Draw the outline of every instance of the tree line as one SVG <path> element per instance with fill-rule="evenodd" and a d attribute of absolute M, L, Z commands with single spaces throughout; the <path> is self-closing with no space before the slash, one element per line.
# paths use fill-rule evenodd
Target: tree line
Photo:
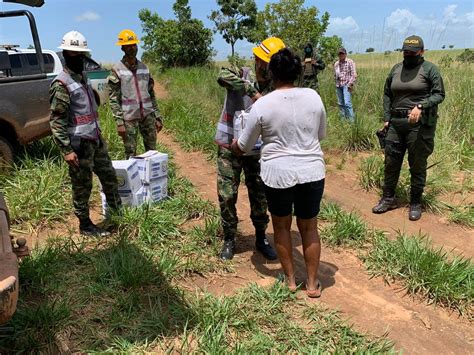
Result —
<path fill-rule="evenodd" d="M 139 13 L 144 35 L 142 39 L 144 49 L 143 60 L 163 67 L 190 66 L 203 65 L 209 63 L 215 52 L 212 46 L 213 33 L 219 33 L 230 46 L 231 52 L 230 58 L 238 57 L 235 51 L 235 45 L 240 40 L 246 40 L 252 43 L 258 43 L 270 36 L 276 36 L 282 38 L 286 44 L 300 55 L 305 44 L 309 42 L 317 49 L 325 61 L 332 61 L 336 55 L 337 49 L 342 46 L 342 39 L 337 36 L 325 36 L 330 16 L 328 12 L 321 13 L 315 6 L 304 7 L 304 0 L 281 0 L 276 3 L 267 3 L 262 11 L 258 11 L 255 0 L 217 0 L 217 9 L 212 11 L 208 17 L 214 25 L 213 29 L 206 28 L 201 20 L 192 17 L 189 0 L 176 0 L 173 6 L 175 19 L 167 20 L 147 9 L 143 9 Z"/>

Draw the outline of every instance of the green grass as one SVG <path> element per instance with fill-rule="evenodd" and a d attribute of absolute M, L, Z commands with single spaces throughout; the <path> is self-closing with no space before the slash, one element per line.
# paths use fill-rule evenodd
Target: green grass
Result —
<path fill-rule="evenodd" d="M 319 217 L 324 222 L 320 232 L 323 243 L 334 247 L 343 246 L 355 249 L 372 275 L 384 277 L 388 282 L 398 281 L 402 283 L 409 294 L 417 294 L 434 303 L 454 309 L 467 318 L 472 318 L 474 314 L 474 290 L 473 286 L 474 276 L 474 265 L 470 260 L 445 251 L 441 248 L 437 249 L 433 247 L 428 237 L 419 235 L 409 236 L 399 234 L 393 239 L 388 238 L 383 232 L 369 228 L 363 220 L 353 212 L 348 213 L 344 211 L 335 203 L 324 202 Z"/>
<path fill-rule="evenodd" d="M 474 204 L 469 204 L 471 205 L 459 206 L 453 207 L 448 217 L 450 221 L 456 223 L 464 225 L 473 228 L 474 226 Z"/>
<path fill-rule="evenodd" d="M 39 157 L 37 152 L 33 154 L 28 150 L 21 161 L 17 162 L 14 166 L 12 171 L 5 175 L 0 175 L 0 191 L 3 193 L 9 207 L 10 215 L 11 220 L 15 223 L 28 222 L 34 224 L 41 222 L 48 222 L 56 220 L 63 220 L 65 214 L 69 211 L 70 199 L 70 187 L 68 183 L 68 174 L 66 165 L 61 156 L 54 155 L 45 152 L 44 156 Z M 49 139 L 43 144 L 46 146 L 52 144 Z M 40 144 L 35 144 L 34 147 L 42 146 Z"/>
<path fill-rule="evenodd" d="M 367 191 L 376 190 L 381 194 L 384 180 L 384 157 L 378 153 L 361 159 L 358 169 L 358 178 L 360 186 Z M 447 191 L 440 179 L 435 177 L 428 176 L 422 200 L 422 204 L 424 208 L 432 212 L 438 213 L 447 212 L 448 206 L 439 199 L 440 194 Z M 396 189 L 395 194 L 400 204 L 408 204 L 410 201 L 410 193 L 411 185 L 408 167 L 404 164 L 400 175 L 399 182 Z M 430 166 L 427 171 L 430 171 Z"/>
<path fill-rule="evenodd" d="M 337 313 L 318 305 L 311 305 L 297 300 L 284 284 L 277 282 L 267 289 L 252 285 L 233 296 L 218 298 L 208 294 L 203 295 L 183 290 L 172 276 L 176 271 L 168 268 L 167 261 L 157 254 L 158 250 L 141 246 L 139 241 L 123 237 L 118 239 L 78 245 L 66 238 L 58 240 L 40 251 L 35 252 L 21 269 L 22 295 L 16 315 L 8 326 L 0 328 L 0 352 L 56 352 L 56 339 L 61 333 L 71 351 L 88 352 L 135 352 L 139 351 L 156 352 L 170 351 L 216 353 L 227 351 L 243 353 L 267 352 L 270 343 L 274 352 L 280 353 L 305 351 L 314 353 L 350 351 L 359 352 L 371 352 L 392 351 L 392 344 L 386 339 L 372 338 L 355 331 L 344 322 Z M 47 267 L 51 269 L 49 275 L 42 272 Z"/>
<path fill-rule="evenodd" d="M 474 317 L 474 265 L 467 259 L 447 253 L 440 248 L 435 250 L 426 236 L 410 236 L 400 235 L 394 240 L 388 240 L 382 234 L 377 234 L 371 250 L 364 259 L 370 273 L 376 276 L 383 276 L 387 279 L 396 280 L 401 280 L 409 293 L 422 295 L 432 301 L 457 310 L 469 317 Z"/>
<path fill-rule="evenodd" d="M 170 153 L 169 180 L 169 198 L 161 203 L 135 208 L 125 208 L 121 217 L 116 216 L 119 225 L 117 234 L 105 239 L 82 238 L 65 234 L 38 246 L 20 265 L 20 297 L 16 313 L 8 324 L 0 327 L 0 353 L 59 353 L 58 339 L 62 339 L 73 352 L 191 352 L 221 353 L 227 351 L 245 353 L 267 351 L 270 343 L 277 352 L 307 351 L 315 353 L 333 351 L 379 352 L 393 350 L 389 340 L 375 338 L 356 332 L 342 320 L 337 313 L 319 306 L 311 306 L 299 301 L 279 282 L 269 289 L 252 286 L 233 296 L 219 298 L 192 292 L 180 285 L 194 273 L 202 275 L 232 271 L 232 264 L 220 262 L 217 257 L 221 244 L 219 237 L 220 221 L 216 208 L 209 202 L 202 200 L 188 181 L 178 176 Z M 51 140 L 47 139 L 27 148 L 11 175 L 1 177 L 12 215 L 13 227 L 65 219 L 71 216 L 70 190 L 66 167 Z M 122 144 L 115 131 L 115 125 L 108 107 L 101 108 L 101 123 L 112 157 L 119 160 L 123 154 Z M 98 192 L 95 188 L 93 198 L 97 204 Z"/>
<path fill-rule="evenodd" d="M 199 68 L 171 69 L 160 76 L 162 80 L 166 85 L 170 98 L 160 102 L 160 108 L 165 120 L 165 128 L 170 131 L 184 149 L 191 150 L 198 150 L 204 152 L 211 158 L 216 156 L 217 149 L 214 140 L 216 125 L 221 113 L 225 92 L 217 83 L 218 68 L 214 67 Z"/>

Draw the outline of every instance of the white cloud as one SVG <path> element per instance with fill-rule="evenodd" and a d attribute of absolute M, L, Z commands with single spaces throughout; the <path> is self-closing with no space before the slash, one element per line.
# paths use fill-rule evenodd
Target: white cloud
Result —
<path fill-rule="evenodd" d="M 454 4 L 450 5 L 449 5 L 444 9 L 443 14 L 444 18 L 447 19 L 451 19 L 456 17 L 455 10 L 456 10 L 458 6 Z"/>
<path fill-rule="evenodd" d="M 355 32 L 359 30 L 359 26 L 356 21 L 352 16 L 349 16 L 344 18 L 338 17 L 332 18 L 328 27 L 328 31 L 331 32 Z"/>
<path fill-rule="evenodd" d="M 415 27 L 419 28 L 423 26 L 424 21 L 419 18 L 415 15 L 408 9 L 397 9 L 391 13 L 386 19 L 386 25 L 388 29 L 394 30 L 400 33 L 405 33 L 411 28 Z"/>
<path fill-rule="evenodd" d="M 87 12 L 75 17 L 75 19 L 77 22 L 90 21 L 96 21 L 100 19 L 100 15 L 95 12 L 91 11 L 87 11 Z"/>

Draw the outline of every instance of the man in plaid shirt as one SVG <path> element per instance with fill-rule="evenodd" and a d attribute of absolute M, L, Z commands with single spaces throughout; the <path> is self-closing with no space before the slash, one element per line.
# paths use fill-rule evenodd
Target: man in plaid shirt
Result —
<path fill-rule="evenodd" d="M 336 86 L 336 92 L 341 116 L 353 121 L 354 119 L 354 114 L 352 106 L 351 97 L 352 90 L 357 76 L 355 63 L 350 59 L 347 58 L 347 52 L 345 48 L 340 48 L 338 51 L 338 56 L 339 60 L 334 63 Z"/>

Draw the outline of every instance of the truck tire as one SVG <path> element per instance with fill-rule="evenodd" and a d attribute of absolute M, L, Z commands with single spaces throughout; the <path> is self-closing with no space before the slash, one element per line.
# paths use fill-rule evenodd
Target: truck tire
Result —
<path fill-rule="evenodd" d="M 14 150 L 11 144 L 8 140 L 3 137 L 0 136 L 0 172 L 4 171 L 11 167 L 11 166 L 13 162 L 14 154 Z"/>

